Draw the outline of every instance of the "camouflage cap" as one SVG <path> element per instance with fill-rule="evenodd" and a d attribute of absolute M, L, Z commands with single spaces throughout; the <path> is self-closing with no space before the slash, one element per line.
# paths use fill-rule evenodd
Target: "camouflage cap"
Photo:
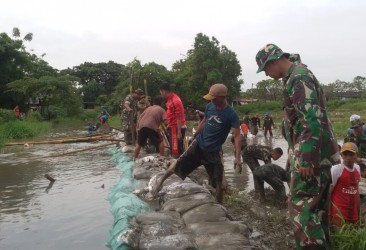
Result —
<path fill-rule="evenodd" d="M 144 95 L 144 91 L 142 89 L 138 88 L 139 89 L 134 90 L 134 94 L 135 93 L 141 96 Z"/>
<path fill-rule="evenodd" d="M 353 129 L 364 125 L 364 124 L 361 119 L 355 119 L 351 121 L 351 128 Z"/>
<path fill-rule="evenodd" d="M 284 53 L 279 47 L 273 44 L 268 44 L 265 46 L 260 50 L 259 51 L 256 56 L 256 60 L 258 67 L 257 73 L 258 73 L 264 70 L 265 65 L 270 61 L 278 59 L 284 55 L 285 55 L 288 59 L 289 55 L 288 53 Z"/>
<path fill-rule="evenodd" d="M 299 54 L 297 54 L 291 53 L 290 55 L 289 53 L 289 58 L 288 58 L 291 62 L 296 63 L 302 63 L 301 60 L 301 58 Z"/>

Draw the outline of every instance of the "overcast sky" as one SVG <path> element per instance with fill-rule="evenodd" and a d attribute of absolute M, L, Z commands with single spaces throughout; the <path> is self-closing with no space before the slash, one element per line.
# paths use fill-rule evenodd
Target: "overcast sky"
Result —
<path fill-rule="evenodd" d="M 316 75 L 320 82 L 328 83 L 338 79 L 350 81 L 357 75 L 366 76 L 366 66 L 364 62 L 366 41 L 366 0 L 253 0 L 249 1 L 188 0 L 183 1 L 167 0 L 111 0 L 97 1 L 65 0 L 61 1 L 47 0 L 12 0 L 2 1 L 0 9 L 0 32 L 11 33 L 13 27 L 18 27 L 24 35 L 30 31 L 34 34 L 33 41 L 27 46 L 39 55 L 46 53 L 45 59 L 52 66 L 59 69 L 75 66 L 85 62 L 105 62 L 111 60 L 124 64 L 136 57 L 144 63 L 152 61 L 164 65 L 170 69 L 172 64 L 179 59 L 192 47 L 195 35 L 201 32 L 209 36 L 214 36 L 224 45 L 237 54 L 243 70 L 244 89 L 250 88 L 251 84 L 266 78 L 264 73 L 256 74 L 257 67 L 255 57 L 257 51 L 267 43 L 275 43 L 287 52 L 299 53 L 302 59 Z"/>

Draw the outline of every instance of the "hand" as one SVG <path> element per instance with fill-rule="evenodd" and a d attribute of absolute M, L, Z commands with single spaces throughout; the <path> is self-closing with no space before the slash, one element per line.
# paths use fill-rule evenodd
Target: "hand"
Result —
<path fill-rule="evenodd" d="M 300 167 L 299 170 L 301 177 L 306 180 L 307 179 L 314 176 L 314 169 L 311 167 Z"/>
<path fill-rule="evenodd" d="M 240 157 L 238 161 L 238 159 L 235 159 L 234 164 L 234 169 L 238 168 L 238 173 L 241 174 L 242 170 L 242 165 Z"/>

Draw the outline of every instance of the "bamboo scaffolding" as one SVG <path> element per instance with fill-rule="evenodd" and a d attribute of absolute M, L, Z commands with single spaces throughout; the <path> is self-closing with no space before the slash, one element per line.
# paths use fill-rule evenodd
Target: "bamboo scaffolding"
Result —
<path fill-rule="evenodd" d="M 59 154 L 55 154 L 42 157 L 41 157 L 38 159 L 47 158 L 60 157 L 68 155 L 85 151 L 90 150 L 92 150 L 108 146 L 113 145 L 115 145 L 115 143 L 108 143 L 106 144 L 101 145 L 85 148 L 71 151 L 67 152 L 66 152 Z"/>

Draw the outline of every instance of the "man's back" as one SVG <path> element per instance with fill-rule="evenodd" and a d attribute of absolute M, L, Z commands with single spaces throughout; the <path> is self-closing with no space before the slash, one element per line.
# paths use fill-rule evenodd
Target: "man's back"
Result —
<path fill-rule="evenodd" d="M 173 127 L 177 125 L 177 120 L 180 120 L 182 126 L 185 125 L 186 120 L 185 119 L 184 106 L 179 96 L 174 93 L 171 93 L 168 98 L 167 101 L 166 105 L 167 109 L 167 113 L 166 111 L 168 125 L 169 127 Z"/>
<path fill-rule="evenodd" d="M 255 144 L 257 145 L 250 145 L 245 148 L 243 152 L 244 156 L 244 158 L 249 157 L 264 161 L 267 165 L 267 163 L 271 163 L 271 150 L 269 147 L 261 145 Z"/>
<path fill-rule="evenodd" d="M 138 130 L 144 127 L 150 128 L 156 131 L 157 131 L 160 125 L 165 119 L 165 117 L 166 113 L 164 109 L 157 105 L 153 105 L 153 106 L 148 107 L 141 115 L 138 122 L 137 128 Z"/>

